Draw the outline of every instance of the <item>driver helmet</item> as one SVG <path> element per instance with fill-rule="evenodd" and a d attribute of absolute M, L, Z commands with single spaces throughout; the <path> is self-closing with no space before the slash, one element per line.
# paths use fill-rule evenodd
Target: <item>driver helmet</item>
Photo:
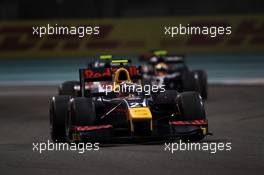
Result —
<path fill-rule="evenodd" d="M 167 72 L 168 70 L 168 66 L 164 63 L 157 63 L 159 64 L 155 65 L 155 71 L 158 72 Z"/>

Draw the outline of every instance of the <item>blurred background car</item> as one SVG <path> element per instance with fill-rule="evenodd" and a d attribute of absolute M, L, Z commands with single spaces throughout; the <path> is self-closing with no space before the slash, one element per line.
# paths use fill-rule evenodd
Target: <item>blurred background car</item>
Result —
<path fill-rule="evenodd" d="M 153 54 L 141 54 L 144 56 L 140 56 L 140 59 L 147 62 L 149 64 L 142 67 L 143 77 L 143 81 L 147 83 L 154 84 L 158 84 L 159 86 L 164 85 L 167 90 L 172 89 L 176 90 L 180 92 L 189 91 L 194 91 L 199 92 L 202 98 L 206 100 L 208 95 L 207 75 L 206 71 L 202 70 L 190 70 L 188 66 L 185 61 L 185 56 L 183 55 L 168 54 L 166 50 L 158 50 L 151 52 Z M 145 57 L 145 55 L 149 55 L 149 58 Z"/>

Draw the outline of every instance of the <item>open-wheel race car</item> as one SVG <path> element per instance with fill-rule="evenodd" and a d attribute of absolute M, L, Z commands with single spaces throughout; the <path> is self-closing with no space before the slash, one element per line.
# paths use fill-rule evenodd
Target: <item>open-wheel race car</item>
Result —
<path fill-rule="evenodd" d="M 79 70 L 80 82 L 80 94 L 77 96 L 61 95 L 52 97 L 50 104 L 50 128 L 52 140 L 56 142 L 63 142 L 67 141 L 72 142 L 101 141 L 106 141 L 128 139 L 147 138 L 151 139 L 158 138 L 165 139 L 178 138 L 197 141 L 202 139 L 209 134 L 208 127 L 208 122 L 206 115 L 203 101 L 199 93 L 191 91 L 180 93 L 175 90 L 158 90 L 149 94 L 139 90 L 142 85 L 132 80 L 129 68 L 121 65 L 118 69 L 105 68 L 101 67 L 97 68 L 92 67 Z M 86 84 L 98 82 L 98 88 L 86 88 Z"/>
<path fill-rule="evenodd" d="M 141 60 L 146 61 L 147 65 L 143 66 L 143 79 L 145 83 L 151 84 L 156 83 L 160 84 L 164 84 L 166 89 L 171 89 L 176 90 L 180 92 L 189 91 L 194 91 L 199 92 L 202 98 L 206 100 L 208 96 L 208 90 L 207 75 L 206 71 L 202 70 L 191 70 L 187 64 L 185 60 L 185 56 L 183 55 L 168 54 L 167 51 L 161 50 L 158 50 L 151 52 L 147 55 L 141 56 Z"/>

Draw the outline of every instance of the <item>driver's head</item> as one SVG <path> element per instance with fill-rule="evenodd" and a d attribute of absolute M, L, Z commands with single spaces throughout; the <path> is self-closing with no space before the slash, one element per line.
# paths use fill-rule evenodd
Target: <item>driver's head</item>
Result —
<path fill-rule="evenodd" d="M 157 63 L 159 64 L 155 65 L 155 74 L 158 76 L 166 75 L 168 71 L 168 66 L 164 63 Z"/>

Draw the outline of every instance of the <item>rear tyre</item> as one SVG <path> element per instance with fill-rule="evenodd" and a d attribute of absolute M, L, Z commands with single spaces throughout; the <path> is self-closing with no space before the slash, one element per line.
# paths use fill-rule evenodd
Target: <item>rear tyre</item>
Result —
<path fill-rule="evenodd" d="M 206 119 L 206 115 L 204 105 L 201 96 L 196 92 L 183 92 L 177 96 L 177 104 L 181 115 L 180 120 L 184 121 L 199 120 L 204 120 Z M 198 141 L 203 139 L 204 137 L 203 133 L 201 132 L 197 132 L 199 133 L 190 136 L 182 137 L 183 140 Z"/>
<path fill-rule="evenodd" d="M 57 97 L 53 97 L 50 102 L 50 129 L 51 137 L 54 142 L 64 142 L 66 141 L 65 124 L 65 120 L 67 116 L 68 110 L 68 102 L 70 99 L 70 97 L 68 96 L 55 96 Z"/>
<path fill-rule="evenodd" d="M 59 87 L 58 92 L 59 95 L 68 95 L 74 97 L 78 96 L 77 95 L 77 93 L 74 89 L 74 85 L 75 86 L 79 85 L 79 82 L 77 81 L 65 81 L 67 82 L 63 82 Z"/>
<path fill-rule="evenodd" d="M 203 70 L 197 70 L 193 72 L 197 75 L 197 76 L 199 84 L 200 89 L 200 93 L 203 99 L 206 100 L 208 97 L 208 82 L 207 73 Z"/>
<path fill-rule="evenodd" d="M 93 101 L 91 98 L 79 97 L 75 97 L 77 98 L 72 98 L 69 104 L 70 111 L 66 122 L 66 131 L 68 138 L 72 138 L 71 127 L 74 126 L 86 126 L 95 125 L 96 123 L 96 117 L 95 106 Z"/>

